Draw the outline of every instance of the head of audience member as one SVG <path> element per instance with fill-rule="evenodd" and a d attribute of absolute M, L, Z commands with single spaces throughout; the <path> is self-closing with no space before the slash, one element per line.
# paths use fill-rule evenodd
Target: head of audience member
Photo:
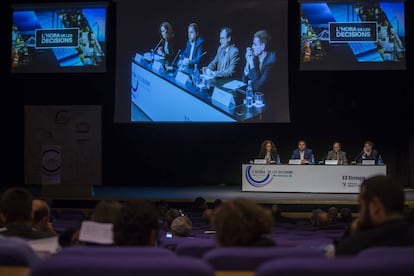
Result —
<path fill-rule="evenodd" d="M 324 227 L 329 225 L 330 224 L 330 220 L 329 213 L 323 210 L 319 209 L 314 209 L 311 214 L 310 221 L 311 225 L 315 226 Z"/>
<path fill-rule="evenodd" d="M 105 200 L 100 200 L 96 205 L 94 209 L 90 218 L 91 221 L 102 223 L 114 223 L 116 219 L 117 215 L 120 210 L 122 206 L 122 204 L 118 201 L 114 200 L 104 199 Z"/>
<path fill-rule="evenodd" d="M 282 211 L 281 207 L 276 204 L 274 204 L 271 206 L 271 210 L 274 217 L 278 217 L 282 215 Z"/>
<path fill-rule="evenodd" d="M 206 208 L 208 209 L 205 209 L 202 215 L 202 217 L 205 223 L 207 224 L 211 224 L 211 220 L 213 213 L 214 209 Z"/>
<path fill-rule="evenodd" d="M 222 48 L 226 48 L 231 44 L 232 36 L 232 29 L 228 27 L 223 27 L 225 28 L 222 28 L 219 35 L 220 41 L 220 45 Z"/>
<path fill-rule="evenodd" d="M 181 214 L 179 210 L 177 209 L 170 209 L 166 212 L 165 219 L 165 220 L 167 231 L 170 231 L 171 229 L 171 225 L 174 219 L 181 216 Z"/>
<path fill-rule="evenodd" d="M 49 205 L 45 200 L 41 199 L 33 199 L 32 204 L 33 219 L 32 223 L 33 227 L 34 228 L 38 231 L 49 232 L 55 234 L 57 234 L 56 233 L 52 226 L 50 221 L 51 217 L 51 210 Z"/>
<path fill-rule="evenodd" d="M 405 198 L 404 192 L 402 186 L 391 176 L 378 175 L 366 179 L 361 183 L 359 197 L 358 195 L 359 207 L 358 226 L 359 230 L 371 228 L 390 220 L 403 219 L 403 214 Z"/>
<path fill-rule="evenodd" d="M 319 213 L 319 226 L 322 227 L 326 227 L 330 225 L 332 220 L 328 212 L 321 210 L 323 211 Z"/>
<path fill-rule="evenodd" d="M 134 200 L 125 202 L 118 213 L 117 217 L 116 217 L 113 229 L 113 234 L 114 244 L 118 246 L 156 246 L 156 244 L 159 228 L 159 218 L 155 208 L 150 201 L 142 200 Z"/>
<path fill-rule="evenodd" d="M 199 27 L 197 23 L 190 23 L 188 27 L 188 40 L 193 43 L 194 42 L 195 42 L 199 35 Z"/>
<path fill-rule="evenodd" d="M 218 247 L 247 246 L 270 246 L 274 245 L 274 242 L 266 237 L 267 235 L 271 233 L 273 225 L 273 218 L 270 211 L 258 204 L 248 199 L 242 198 L 236 198 L 236 199 L 224 202 L 214 213 L 212 220 L 213 225 L 216 231 L 216 242 Z"/>
<path fill-rule="evenodd" d="M 17 187 L 11 187 L 6 190 L 2 195 L 0 201 L 0 209 L 1 211 L 0 216 L 2 220 L 6 226 L 10 225 L 19 224 L 32 225 L 33 218 L 32 207 L 32 194 L 27 190 L 23 188 Z"/>
<path fill-rule="evenodd" d="M 159 29 L 161 38 L 167 41 L 172 39 L 174 36 L 174 31 L 172 26 L 171 23 L 167 22 L 162 22 Z"/>
<path fill-rule="evenodd" d="M 269 140 L 266 140 L 261 143 L 261 153 L 262 155 L 266 155 L 266 153 L 275 154 L 276 154 L 277 149 L 275 143 L 273 141 Z"/>
<path fill-rule="evenodd" d="M 267 49 L 271 39 L 271 37 L 266 30 L 260 30 L 255 33 L 253 38 L 252 49 L 253 55 L 257 57 L 261 55 L 266 52 Z"/>
<path fill-rule="evenodd" d="M 79 240 L 80 230 L 76 228 L 71 227 L 66 229 L 58 235 L 58 242 L 61 247 L 67 247 L 81 244 Z"/>
<path fill-rule="evenodd" d="M 191 236 L 192 230 L 192 222 L 188 216 L 179 216 L 172 221 L 171 226 L 171 232 L 174 236 L 181 237 L 187 237 Z"/>
<path fill-rule="evenodd" d="M 164 199 L 160 200 L 157 204 L 157 205 L 160 217 L 165 218 L 166 213 L 169 209 L 169 207 L 168 202 Z"/>
<path fill-rule="evenodd" d="M 303 152 L 306 148 L 307 146 L 306 141 L 304 140 L 299 140 L 298 143 L 298 147 L 299 151 Z"/>
<path fill-rule="evenodd" d="M 338 209 L 335 207 L 333 206 L 329 208 L 328 211 L 330 217 L 333 218 L 337 218 L 338 214 Z"/>
<path fill-rule="evenodd" d="M 407 221 L 412 222 L 414 222 L 414 208 L 411 208 L 407 206 L 404 210 L 404 217 Z"/>
<path fill-rule="evenodd" d="M 219 198 L 218 198 L 214 200 L 213 205 L 213 209 L 215 209 L 219 207 L 223 202 L 223 200 Z"/>
<path fill-rule="evenodd" d="M 339 213 L 340 213 L 340 216 L 343 222 L 350 222 L 354 219 L 353 218 L 352 212 L 350 208 L 345 208 L 347 207 L 343 208 L 342 208 Z"/>
<path fill-rule="evenodd" d="M 201 197 L 196 197 L 195 201 L 194 202 L 194 211 L 198 211 L 202 212 L 208 208 L 207 202 L 204 197 L 199 196 Z"/>

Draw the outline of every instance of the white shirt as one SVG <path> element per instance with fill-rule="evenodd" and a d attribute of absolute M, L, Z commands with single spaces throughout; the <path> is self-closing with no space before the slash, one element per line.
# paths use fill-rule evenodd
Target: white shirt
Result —
<path fill-rule="evenodd" d="M 299 151 L 300 156 L 300 160 L 304 160 L 304 155 L 305 151 Z"/>
<path fill-rule="evenodd" d="M 189 57 L 190 61 L 192 58 L 194 49 L 195 43 L 196 42 L 192 42 L 191 45 L 191 47 Z"/>

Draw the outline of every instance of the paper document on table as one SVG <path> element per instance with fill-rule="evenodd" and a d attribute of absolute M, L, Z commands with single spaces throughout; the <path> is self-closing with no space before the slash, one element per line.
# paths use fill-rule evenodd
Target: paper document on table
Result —
<path fill-rule="evenodd" d="M 223 85 L 223 88 L 231 89 L 233 90 L 243 87 L 245 85 L 247 85 L 243 82 L 238 80 L 233 80 L 229 82 L 228 82 Z"/>
<path fill-rule="evenodd" d="M 38 256 L 47 256 L 56 253 L 61 249 L 58 240 L 58 236 L 54 236 L 52 237 L 29 240 L 28 243 Z"/>
<path fill-rule="evenodd" d="M 113 244 L 113 223 L 100 223 L 86 220 L 82 222 L 79 235 L 79 241 L 88 242 L 98 244 Z"/>

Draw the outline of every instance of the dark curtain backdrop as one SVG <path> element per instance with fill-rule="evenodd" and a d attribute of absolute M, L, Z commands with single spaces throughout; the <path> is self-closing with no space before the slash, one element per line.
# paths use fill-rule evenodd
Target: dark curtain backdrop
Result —
<path fill-rule="evenodd" d="M 108 52 L 108 72 L 101 74 L 86 74 L 80 75 L 54 74 L 10 75 L 10 0 L 0 1 L 0 52 L 2 56 L 0 76 L 3 100 L 1 109 L 3 148 L 2 185 L 24 184 L 24 122 L 23 117 L 25 105 L 69 104 L 102 105 L 103 109 L 103 161 L 103 185 L 113 186 L 134 185 L 175 186 L 220 185 L 241 185 L 241 164 L 256 156 L 263 139 L 271 139 L 276 142 L 283 162 L 287 162 L 291 152 L 295 147 L 298 139 L 305 139 L 316 154 L 316 159 L 321 159 L 330 148 L 333 141 L 340 140 L 351 159 L 359 153 L 365 140 L 373 140 L 388 167 L 388 173 L 397 176 L 405 187 L 413 187 L 414 148 L 412 104 L 413 54 L 413 18 L 414 8 L 412 2 L 406 1 L 407 71 L 335 71 L 299 72 L 299 32 L 298 3 L 289 0 L 289 80 L 291 123 L 254 125 L 198 124 L 191 125 L 177 124 L 115 124 L 113 120 L 115 76 L 115 16 L 116 4 L 111 4 Z"/>

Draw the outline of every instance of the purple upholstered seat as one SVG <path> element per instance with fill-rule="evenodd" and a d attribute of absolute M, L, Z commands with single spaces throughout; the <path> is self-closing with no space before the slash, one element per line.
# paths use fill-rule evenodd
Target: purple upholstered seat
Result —
<path fill-rule="evenodd" d="M 178 255 L 183 256 L 187 256 L 196 258 L 200 258 L 207 252 L 214 248 L 215 248 L 215 241 L 216 240 L 212 239 L 194 238 L 196 239 L 192 239 L 184 241 L 178 244 L 177 245 L 175 252 Z"/>
<path fill-rule="evenodd" d="M 267 262 L 257 268 L 255 272 L 255 276 L 304 276 L 302 275 L 311 276 L 350 276 L 370 276 L 387 275 L 412 276 L 414 272 L 414 262 L 402 259 L 385 259 L 380 262 L 374 258 L 341 257 L 337 257 L 335 258 L 328 258 L 320 259 L 316 258 L 312 259 L 306 258 L 286 258 Z"/>
<path fill-rule="evenodd" d="M 217 270 L 246 270 L 251 271 L 256 269 L 260 265 L 267 261 L 282 258 L 291 257 L 324 258 L 324 254 L 320 251 L 309 248 L 292 248 L 288 247 L 284 248 L 278 247 L 230 247 L 226 248 L 218 248 L 208 251 L 201 259 L 209 263 Z"/>
<path fill-rule="evenodd" d="M 97 256 L 74 256 L 54 255 L 38 264 L 32 268 L 31 276 L 48 276 L 52 275 L 67 276 L 89 276 L 94 275 L 117 276 L 121 275 L 126 276 L 146 275 L 157 276 L 185 275 L 186 276 L 214 276 L 214 271 L 212 267 L 202 261 L 191 258 L 181 257 L 177 258 L 165 257 L 140 257 L 134 256 L 118 258 Z"/>
<path fill-rule="evenodd" d="M 5 237 L 0 235 L 0 266 L 20 266 L 29 267 L 36 263 L 40 261 L 40 259 L 35 252 L 28 243 L 24 240 L 20 238 L 14 237 Z"/>
<path fill-rule="evenodd" d="M 383 258 L 381 257 L 389 258 L 387 257 L 399 258 L 403 258 L 407 256 L 411 256 L 414 262 L 414 246 L 395 246 L 393 247 L 376 247 L 368 248 L 360 252 L 357 256 L 363 258 L 368 257 Z M 414 272 L 413 270 L 413 274 L 414 276 Z"/>
<path fill-rule="evenodd" d="M 159 240 L 158 247 L 165 248 L 170 250 L 175 251 L 178 245 L 189 240 L 193 240 L 196 238 L 192 237 L 177 237 L 175 236 L 171 238 L 167 238 L 163 237 Z"/>
<path fill-rule="evenodd" d="M 83 256 L 107 256 L 118 257 L 132 256 L 140 257 L 138 256 L 169 257 L 176 257 L 175 253 L 165 248 L 154 247 L 134 246 L 74 246 L 63 248 L 58 254 L 68 256 L 72 255 Z"/>

